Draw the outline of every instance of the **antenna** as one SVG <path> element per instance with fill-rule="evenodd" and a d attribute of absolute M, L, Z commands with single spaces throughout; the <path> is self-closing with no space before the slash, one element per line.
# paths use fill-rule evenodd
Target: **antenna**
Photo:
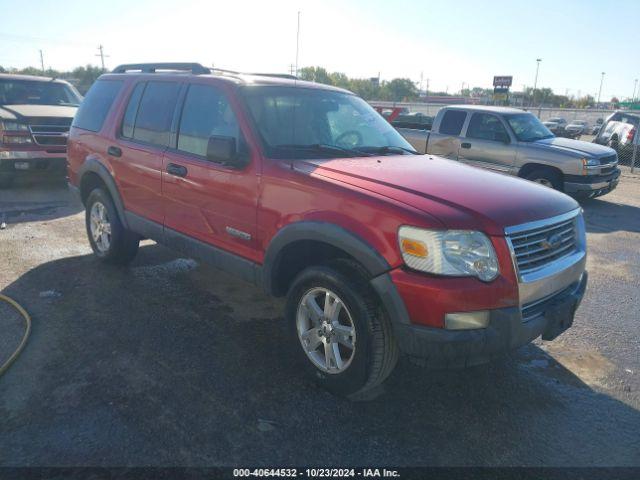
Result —
<path fill-rule="evenodd" d="M 298 76 L 298 72 L 299 50 L 299 45 L 300 23 L 300 11 L 298 11 L 297 14 L 297 24 L 296 45 L 296 49 L 295 70 L 295 76 Z"/>

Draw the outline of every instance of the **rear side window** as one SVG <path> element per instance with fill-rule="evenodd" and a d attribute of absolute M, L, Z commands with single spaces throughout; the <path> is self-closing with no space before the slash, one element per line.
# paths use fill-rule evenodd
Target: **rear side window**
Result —
<path fill-rule="evenodd" d="M 457 136 L 461 133 L 464 122 L 466 118 L 466 111 L 450 110 L 445 113 L 441 122 L 439 131 L 443 134 L 449 135 L 453 135 Z"/>
<path fill-rule="evenodd" d="M 133 139 L 160 146 L 168 146 L 170 137 L 170 130 L 177 98 L 180 87 L 179 83 L 169 82 L 148 82 L 141 99 L 136 117 L 133 133 Z"/>
<path fill-rule="evenodd" d="M 112 104 L 123 85 L 123 81 L 117 80 L 102 80 L 96 82 L 90 89 L 80 106 L 73 120 L 73 126 L 82 129 L 97 132 L 101 129 Z"/>
<path fill-rule="evenodd" d="M 136 86 L 129 100 L 123 120 L 121 133 L 123 137 L 129 138 L 133 138 L 134 128 L 136 116 L 137 114 L 141 96 L 145 86 L 145 83 L 138 83 Z"/>
<path fill-rule="evenodd" d="M 234 137 L 237 141 L 240 136 L 240 132 L 236 117 L 229 103 L 223 93 L 213 87 L 202 85 L 192 84 L 189 88 L 184 104 L 179 131 L 177 149 L 201 156 L 206 156 L 209 137 L 214 136 L 223 136 Z"/>

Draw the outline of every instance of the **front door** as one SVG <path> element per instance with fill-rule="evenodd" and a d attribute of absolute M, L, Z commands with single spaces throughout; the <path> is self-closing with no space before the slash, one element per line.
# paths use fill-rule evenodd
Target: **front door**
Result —
<path fill-rule="evenodd" d="M 467 127 L 466 134 L 461 143 L 458 157 L 461 162 L 502 173 L 511 173 L 514 167 L 517 148 L 507 131 L 501 119 L 496 115 L 485 113 L 473 113 Z"/>
<path fill-rule="evenodd" d="M 189 85 L 183 100 L 182 112 L 177 124 L 175 144 L 165 152 L 162 179 L 165 215 L 165 238 L 183 243 L 193 239 L 253 261 L 257 260 L 256 222 L 259 178 L 256 158 L 251 159 L 243 169 L 207 160 L 207 147 L 210 136 L 234 137 L 239 154 L 250 156 L 237 115 L 237 111 L 222 88 L 208 84 L 193 83 Z"/>

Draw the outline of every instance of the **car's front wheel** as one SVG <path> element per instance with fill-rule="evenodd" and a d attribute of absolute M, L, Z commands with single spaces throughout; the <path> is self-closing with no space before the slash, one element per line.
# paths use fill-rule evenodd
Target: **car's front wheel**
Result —
<path fill-rule="evenodd" d="M 289 291 L 286 308 L 286 314 L 297 348 L 300 363 L 309 376 L 323 387 L 335 394 L 357 398 L 382 383 L 394 369 L 398 356 L 398 349 L 394 339 L 390 322 L 362 273 L 358 264 L 344 261 L 327 266 L 316 266 L 305 269 L 295 279 Z"/>
<path fill-rule="evenodd" d="M 92 191 L 87 198 L 85 217 L 87 234 L 91 246 L 96 256 L 106 263 L 125 265 L 132 261 L 138 250 L 140 239 L 138 235 L 126 229 L 122 224 L 109 194 L 99 188 Z"/>

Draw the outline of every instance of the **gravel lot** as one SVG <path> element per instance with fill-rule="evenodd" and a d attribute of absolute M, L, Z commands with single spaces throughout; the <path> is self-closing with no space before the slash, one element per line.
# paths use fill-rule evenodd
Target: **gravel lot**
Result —
<path fill-rule="evenodd" d="M 21 302 L 33 316 L 33 335 L 21 357 L 0 381 L 0 466 L 63 466 L 140 465 L 171 466 L 256 465 L 429 465 L 640 466 L 640 224 L 640 175 L 625 174 L 616 192 L 584 204 L 588 229 L 590 285 L 573 328 L 554 342 L 537 341 L 498 363 L 462 371 L 430 372 L 402 361 L 377 399 L 364 403 L 350 403 L 317 389 L 297 373 L 281 316 L 281 305 L 253 287 L 147 241 L 133 264 L 125 270 L 104 266 L 92 258 L 85 236 L 82 208 L 62 185 L 33 185 L 0 192 L 0 222 L 4 217 L 8 227 L 0 232 L 0 290 Z M 21 319 L 0 304 L 0 359 L 7 358 L 22 334 Z"/>

